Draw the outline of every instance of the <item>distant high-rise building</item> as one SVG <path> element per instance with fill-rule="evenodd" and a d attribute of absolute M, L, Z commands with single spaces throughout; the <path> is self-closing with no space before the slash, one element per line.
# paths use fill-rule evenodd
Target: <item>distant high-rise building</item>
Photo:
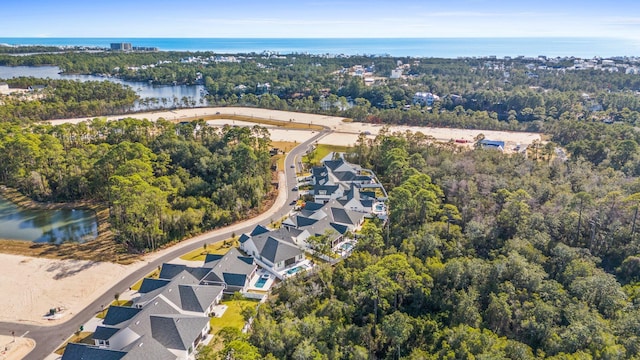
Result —
<path fill-rule="evenodd" d="M 132 50 L 132 46 L 131 43 L 111 43 L 110 46 L 111 50 L 120 51 L 130 51 Z"/>

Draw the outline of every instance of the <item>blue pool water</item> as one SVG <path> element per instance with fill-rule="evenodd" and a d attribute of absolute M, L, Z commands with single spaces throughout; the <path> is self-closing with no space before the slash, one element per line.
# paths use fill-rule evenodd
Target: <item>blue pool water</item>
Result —
<path fill-rule="evenodd" d="M 347 251 L 351 250 L 354 246 L 352 243 L 348 242 L 349 243 L 345 243 L 341 245 L 341 249 Z"/>
<path fill-rule="evenodd" d="M 288 270 L 287 273 L 288 275 L 292 275 L 296 273 L 301 270 L 301 267 L 299 266 L 296 267 Z"/>
<path fill-rule="evenodd" d="M 262 277 L 261 276 L 257 282 L 256 280 L 255 287 L 258 288 L 263 288 L 267 281 L 267 279 Z"/>
<path fill-rule="evenodd" d="M 383 204 L 379 204 L 375 206 L 375 210 L 378 211 L 382 211 L 384 210 L 384 206 Z"/>

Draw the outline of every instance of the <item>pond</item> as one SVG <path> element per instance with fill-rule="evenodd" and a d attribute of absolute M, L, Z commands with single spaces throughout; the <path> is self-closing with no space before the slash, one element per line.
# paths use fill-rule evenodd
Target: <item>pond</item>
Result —
<path fill-rule="evenodd" d="M 110 81 L 116 83 L 130 86 L 140 97 L 141 101 L 136 102 L 132 110 L 136 111 L 143 110 L 150 110 L 181 107 L 185 107 L 202 106 L 207 104 L 205 96 L 206 92 L 205 85 L 154 85 L 147 82 L 133 82 L 111 77 L 90 75 L 68 75 L 60 74 L 60 68 L 53 66 L 0 66 L 0 79 L 9 79 L 19 77 L 28 77 L 86 81 Z M 149 99 L 157 99 L 157 101 L 145 101 Z M 189 104 L 184 104 L 186 100 Z"/>
<path fill-rule="evenodd" d="M 98 225 L 95 213 L 89 210 L 55 209 L 57 210 L 29 209 L 20 207 L 0 196 L 0 239 L 23 240 L 43 243 L 46 242 L 59 244 L 65 242 L 76 242 L 81 243 L 95 239 L 98 233 L 97 229 Z"/>

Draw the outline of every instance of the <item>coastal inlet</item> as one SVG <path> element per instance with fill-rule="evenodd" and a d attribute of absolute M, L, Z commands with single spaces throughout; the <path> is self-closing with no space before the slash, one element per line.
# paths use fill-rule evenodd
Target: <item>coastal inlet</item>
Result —
<path fill-rule="evenodd" d="M 47 78 L 57 80 L 98 81 L 108 81 L 119 84 L 130 86 L 141 99 L 136 102 L 131 110 L 136 111 L 141 111 L 182 107 L 191 107 L 208 105 L 205 97 L 207 93 L 204 85 L 156 85 L 145 82 L 138 82 L 126 81 L 118 78 L 92 75 L 70 75 L 60 74 L 61 69 L 56 66 L 17 66 L 13 67 L 7 66 L 0 66 L 0 79 L 9 79 L 19 77 Z"/>

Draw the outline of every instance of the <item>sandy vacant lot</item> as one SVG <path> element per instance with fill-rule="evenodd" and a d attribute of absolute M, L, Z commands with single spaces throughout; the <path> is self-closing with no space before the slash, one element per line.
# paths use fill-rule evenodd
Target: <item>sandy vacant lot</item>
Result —
<path fill-rule="evenodd" d="M 128 115 L 127 116 L 154 121 L 160 118 L 171 120 L 179 120 L 185 118 L 218 114 L 224 114 L 250 116 L 261 118 L 296 122 L 300 123 L 325 125 L 335 132 L 327 136 L 318 143 L 349 146 L 354 144 L 357 139 L 357 135 L 361 133 L 368 133 L 375 137 L 383 126 L 378 125 L 350 122 L 345 122 L 343 117 L 337 117 L 253 108 L 222 108 L 201 108 L 151 112 Z M 392 132 L 419 131 L 426 135 L 433 136 L 436 140 L 444 142 L 459 139 L 471 141 L 480 133 L 484 134 L 486 139 L 506 141 L 506 149 L 512 148 L 519 144 L 524 147 L 535 140 L 540 140 L 540 134 L 534 133 L 499 131 L 409 126 L 390 126 L 388 130 Z M 275 128 L 271 126 L 267 126 L 272 133 L 272 139 L 276 141 L 304 141 L 305 138 L 298 138 L 305 131 L 299 130 L 284 130 Z M 241 121 L 220 119 L 209 121 L 210 124 L 220 126 L 227 124 L 242 126 L 244 125 L 253 126 L 253 123 L 245 123 Z M 87 118 L 55 120 L 49 122 L 56 124 L 68 122 L 75 123 L 89 119 Z M 108 120 L 117 120 L 125 115 L 107 117 Z M 311 137 L 310 133 L 306 138 Z"/>
<path fill-rule="evenodd" d="M 26 356 L 35 346 L 35 342 L 31 339 L 16 337 L 14 342 L 14 337 L 0 335 L 0 359 L 5 360 L 19 360 Z"/>
<path fill-rule="evenodd" d="M 0 309 L 0 317 L 3 321 L 22 322 L 41 324 L 56 324 L 84 307 L 99 294 L 105 291 L 126 273 L 127 267 L 111 263 L 73 260 L 57 260 L 34 258 L 14 255 L 0 254 L 0 293 L 12 295 L 3 297 L 3 305 Z M 65 308 L 64 316 L 59 320 L 44 320 L 43 316 L 52 308 Z"/>

